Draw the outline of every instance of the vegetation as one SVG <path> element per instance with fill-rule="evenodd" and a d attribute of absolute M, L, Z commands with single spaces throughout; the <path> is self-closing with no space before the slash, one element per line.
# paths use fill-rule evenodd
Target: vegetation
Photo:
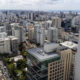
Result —
<path fill-rule="evenodd" d="M 27 75 L 26 71 L 23 70 L 26 68 L 26 60 L 25 59 L 21 60 L 23 59 L 17 61 L 16 64 L 12 58 L 7 58 L 9 57 L 5 58 L 7 57 L 3 57 L 3 60 L 8 69 L 9 72 L 11 77 L 14 79 L 12 80 L 26 80 L 26 73 Z"/>
<path fill-rule="evenodd" d="M 39 43 L 36 44 L 39 48 L 40 44 Z"/>
<path fill-rule="evenodd" d="M 26 58 L 27 54 L 25 46 L 24 46 L 22 42 L 19 46 L 19 51 L 20 49 L 21 54 L 23 57 L 23 59 L 21 59 L 16 62 L 14 61 L 13 56 L 16 56 L 14 55 L 5 55 L 1 54 L 0 56 L 2 56 L 2 59 L 8 70 L 10 74 L 10 75 L 13 79 L 14 80 L 26 80 L 26 75 L 27 73 L 25 69 L 26 67 Z"/>
<path fill-rule="evenodd" d="M 21 59 L 22 60 L 18 60 L 17 63 L 17 68 L 22 70 L 22 69 L 26 68 L 26 61 Z"/>

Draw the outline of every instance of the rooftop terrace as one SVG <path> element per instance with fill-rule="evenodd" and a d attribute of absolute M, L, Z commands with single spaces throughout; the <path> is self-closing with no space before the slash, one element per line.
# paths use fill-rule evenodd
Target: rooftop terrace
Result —
<path fill-rule="evenodd" d="M 61 57 L 55 52 L 46 53 L 43 49 L 44 48 L 32 48 L 34 49 L 29 49 L 28 52 L 30 54 L 40 61 L 43 61 L 53 58 Z"/>

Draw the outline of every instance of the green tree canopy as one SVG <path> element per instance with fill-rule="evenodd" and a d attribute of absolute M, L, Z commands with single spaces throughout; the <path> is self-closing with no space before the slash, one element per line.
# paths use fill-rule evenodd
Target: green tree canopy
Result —
<path fill-rule="evenodd" d="M 20 69 L 24 69 L 26 66 L 26 60 L 23 60 L 21 59 L 17 61 L 17 68 Z"/>

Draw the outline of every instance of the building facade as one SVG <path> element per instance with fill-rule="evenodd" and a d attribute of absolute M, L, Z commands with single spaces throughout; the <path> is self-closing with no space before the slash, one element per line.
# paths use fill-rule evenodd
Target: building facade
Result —
<path fill-rule="evenodd" d="M 70 74 L 71 63 L 72 55 L 72 51 L 69 49 L 61 51 L 59 53 L 61 57 L 61 59 L 54 62 L 48 64 L 48 80 L 69 80 Z"/>

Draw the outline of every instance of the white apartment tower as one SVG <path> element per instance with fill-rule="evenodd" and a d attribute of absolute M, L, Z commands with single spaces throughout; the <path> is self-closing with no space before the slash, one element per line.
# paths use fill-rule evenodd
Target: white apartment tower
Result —
<path fill-rule="evenodd" d="M 78 50 L 76 55 L 75 66 L 75 73 L 74 80 L 80 80 L 80 30 L 79 32 L 79 39 L 78 46 Z"/>
<path fill-rule="evenodd" d="M 37 43 L 38 43 L 42 46 L 43 46 L 45 37 L 45 29 L 41 27 L 43 26 L 40 24 L 36 24 L 34 27 L 34 38 L 36 42 Z"/>
<path fill-rule="evenodd" d="M 54 27 L 50 27 L 48 30 L 48 41 L 51 42 L 56 42 L 58 39 L 58 29 Z"/>
<path fill-rule="evenodd" d="M 45 32 L 44 28 L 40 28 L 42 29 L 38 29 L 37 31 L 37 35 L 36 38 L 37 36 L 36 40 L 38 44 L 39 43 L 42 47 L 44 45 L 45 33 Z"/>
<path fill-rule="evenodd" d="M 45 32 L 44 28 L 41 28 L 40 31 L 40 45 L 43 46 L 44 44 L 45 36 Z"/>
<path fill-rule="evenodd" d="M 12 27 L 12 36 L 14 36 L 18 38 L 19 39 L 19 43 L 26 41 L 26 33 L 25 35 L 26 32 L 23 27 L 24 26 L 18 26 L 20 25 Z"/>

